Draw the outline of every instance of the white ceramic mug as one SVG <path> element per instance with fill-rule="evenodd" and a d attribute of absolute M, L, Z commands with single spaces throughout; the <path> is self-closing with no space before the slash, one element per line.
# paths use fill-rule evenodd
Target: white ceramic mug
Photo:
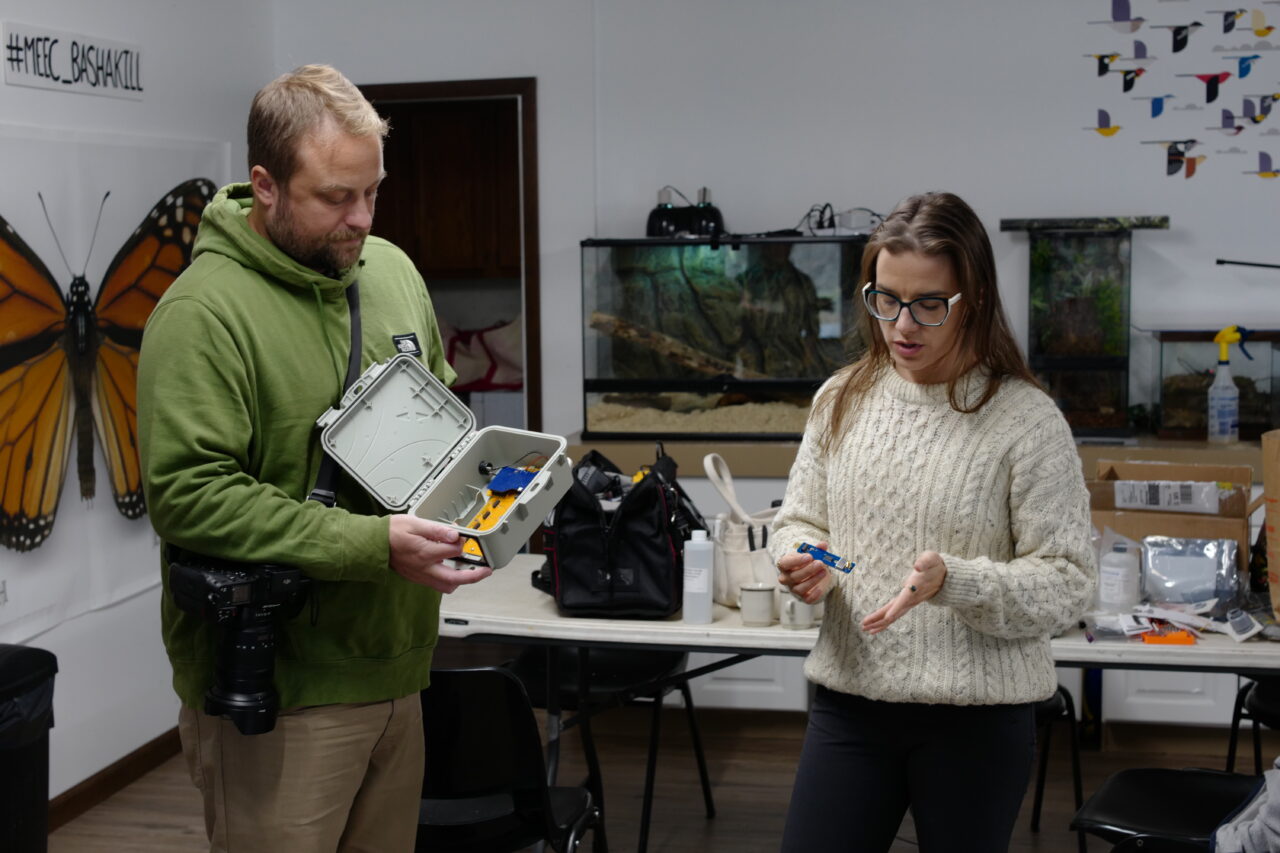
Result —
<path fill-rule="evenodd" d="M 740 585 L 740 608 L 742 624 L 749 627 L 767 627 L 773 623 L 774 607 L 774 584 L 757 582 Z"/>
<path fill-rule="evenodd" d="M 811 628 L 815 623 L 815 607 L 788 593 L 781 597 L 779 620 L 784 627 L 791 629 L 804 629 Z"/>

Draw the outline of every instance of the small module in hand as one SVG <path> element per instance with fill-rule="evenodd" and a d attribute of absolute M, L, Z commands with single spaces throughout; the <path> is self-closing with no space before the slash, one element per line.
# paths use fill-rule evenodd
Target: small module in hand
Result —
<path fill-rule="evenodd" d="M 832 568 L 845 573 L 849 573 L 855 564 L 851 561 L 837 556 L 830 552 L 819 548 L 809 543 L 801 542 L 796 544 L 796 551 L 810 555 L 816 560 Z"/>

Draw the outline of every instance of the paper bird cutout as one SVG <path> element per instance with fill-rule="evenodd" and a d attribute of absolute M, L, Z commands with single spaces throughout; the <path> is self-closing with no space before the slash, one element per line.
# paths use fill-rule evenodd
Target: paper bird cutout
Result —
<path fill-rule="evenodd" d="M 1165 100 L 1176 97 L 1170 93 L 1165 95 L 1148 97 L 1144 96 L 1134 96 L 1133 99 L 1138 100 L 1148 100 L 1151 102 L 1150 111 L 1150 117 L 1155 118 L 1163 114 L 1165 105 Z"/>
<path fill-rule="evenodd" d="M 1228 79 L 1232 76 L 1230 72 L 1219 72 L 1208 74 L 1176 74 L 1177 77 L 1194 77 L 1202 81 L 1205 85 L 1205 104 L 1212 103 L 1218 97 L 1220 84 Z"/>
<path fill-rule="evenodd" d="M 1236 22 L 1247 13 L 1247 9 L 1230 9 L 1226 10 L 1207 10 L 1207 14 L 1220 14 L 1224 17 L 1222 19 L 1223 35 L 1232 32 L 1235 28 Z"/>
<path fill-rule="evenodd" d="M 1097 109 L 1097 126 L 1083 128 L 1086 130 L 1091 130 L 1096 131 L 1100 136 L 1109 137 L 1114 135 L 1122 128 L 1118 125 L 1112 125 L 1109 113 L 1106 109 Z"/>
<path fill-rule="evenodd" d="M 1140 67 L 1145 67 L 1158 58 L 1149 54 L 1145 43 L 1140 40 L 1134 40 L 1133 45 L 1133 56 L 1129 57 L 1121 57 L 1122 60 L 1131 62 Z"/>
<path fill-rule="evenodd" d="M 1233 136 L 1237 135 L 1244 130 L 1244 126 L 1236 123 L 1234 113 L 1228 109 L 1222 109 L 1220 126 L 1205 128 L 1209 130 L 1220 130 L 1224 135 Z"/>
<path fill-rule="evenodd" d="M 1120 53 L 1111 53 L 1107 54 L 1086 54 L 1085 57 L 1095 59 L 1097 76 L 1101 77 L 1106 75 L 1112 62 L 1120 58 Z"/>
<path fill-rule="evenodd" d="M 1275 30 L 1274 26 L 1266 24 L 1265 13 L 1259 9 L 1254 9 L 1251 14 L 1251 27 L 1253 34 L 1262 39 Z"/>
<path fill-rule="evenodd" d="M 1256 175 L 1261 178 L 1274 178 L 1280 175 L 1273 166 L 1271 157 L 1269 153 L 1264 151 L 1258 151 L 1258 169 L 1255 171 L 1246 171 L 1242 174 L 1251 174 Z"/>
<path fill-rule="evenodd" d="M 1248 76 L 1252 69 L 1253 63 L 1261 58 L 1261 54 L 1253 54 L 1246 56 L 1224 56 L 1223 59 L 1235 59 L 1238 61 L 1237 74 L 1238 79 L 1242 79 Z"/>
<path fill-rule="evenodd" d="M 1170 30 L 1172 35 L 1172 52 L 1175 53 L 1179 52 L 1186 48 L 1191 34 L 1203 26 L 1200 22 L 1194 21 L 1186 25 L 1153 25 L 1154 28 L 1162 28 Z"/>
<path fill-rule="evenodd" d="M 1145 22 L 1145 18 L 1139 17 L 1135 18 L 1131 16 L 1129 0 L 1112 0 L 1112 8 L 1111 19 L 1107 21 L 1089 21 L 1088 24 L 1101 24 L 1108 25 L 1117 32 L 1126 33 L 1136 32 Z"/>
<path fill-rule="evenodd" d="M 1166 149 L 1166 175 L 1171 176 L 1185 170 L 1188 178 L 1194 174 L 1197 165 L 1205 159 L 1204 154 L 1197 157 L 1187 157 L 1188 152 L 1200 143 L 1197 139 L 1185 139 L 1183 140 L 1144 140 L 1141 144 L 1155 144 L 1160 145 Z"/>
<path fill-rule="evenodd" d="M 1131 91 L 1136 80 L 1147 71 L 1143 68 L 1136 68 L 1134 69 L 1112 69 L 1107 73 L 1116 73 L 1122 75 L 1122 91 L 1127 92 Z"/>

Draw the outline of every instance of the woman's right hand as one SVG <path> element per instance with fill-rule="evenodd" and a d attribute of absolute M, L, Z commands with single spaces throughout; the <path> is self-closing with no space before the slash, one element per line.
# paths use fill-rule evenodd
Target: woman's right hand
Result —
<path fill-rule="evenodd" d="M 827 566 L 809 554 L 792 551 L 778 559 L 779 583 L 788 588 L 792 594 L 809 604 L 816 604 L 824 598 L 833 583 L 833 579 Z M 829 543 L 823 541 L 816 544 L 818 548 L 824 550 L 829 549 Z"/>

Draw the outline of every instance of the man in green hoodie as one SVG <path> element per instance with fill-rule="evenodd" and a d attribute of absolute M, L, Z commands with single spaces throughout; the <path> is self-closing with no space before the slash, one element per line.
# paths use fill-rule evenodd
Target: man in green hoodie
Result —
<path fill-rule="evenodd" d="M 166 292 L 147 324 L 138 371 L 138 417 L 147 507 L 164 547 L 251 564 L 273 563 L 297 567 L 311 579 L 309 602 L 300 615 L 277 625 L 274 681 L 282 710 L 272 732 L 244 736 L 230 720 L 202 712 L 215 661 L 214 626 L 173 604 L 165 559 L 162 630 L 182 708 L 178 727 L 193 780 L 202 791 L 211 851 L 410 851 L 413 847 L 424 757 L 418 691 L 426 687 L 437 635 L 440 594 L 489 576 L 489 567 L 459 569 L 445 562 L 462 551 L 453 529 L 409 515 L 387 515 L 371 496 L 348 478 L 339 478 L 335 507 L 308 500 L 323 457 L 314 421 L 341 398 L 352 340 L 347 290 L 359 280 L 361 368 L 412 351 L 445 383 L 453 382 L 425 285 L 409 259 L 391 244 L 369 235 L 377 191 L 383 177 L 382 140 L 389 128 L 355 86 L 333 68 L 306 65 L 267 84 L 255 97 L 248 122 L 249 182 L 224 187 L 204 211 L 190 266 Z"/>

